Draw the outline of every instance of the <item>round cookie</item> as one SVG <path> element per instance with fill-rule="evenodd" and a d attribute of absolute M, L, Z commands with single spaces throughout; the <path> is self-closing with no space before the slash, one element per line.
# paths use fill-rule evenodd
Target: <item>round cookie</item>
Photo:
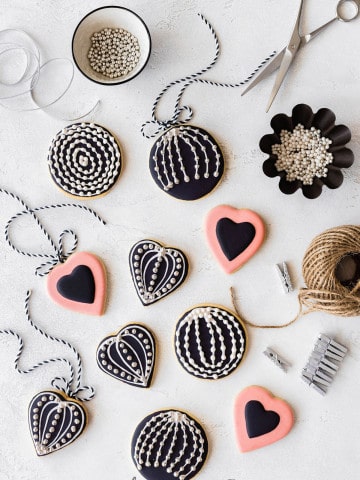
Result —
<path fill-rule="evenodd" d="M 186 312 L 178 321 L 175 334 L 175 349 L 178 360 L 185 370 L 196 377 L 206 379 L 213 380 L 225 377 L 238 367 L 244 356 L 247 344 L 246 331 L 240 319 L 232 312 L 221 306 L 213 305 L 195 306 Z"/>
<path fill-rule="evenodd" d="M 133 460 L 140 473 L 148 480 L 190 480 L 200 471 L 205 462 L 208 452 L 208 444 L 205 432 L 199 423 L 186 413 L 176 410 L 164 410 L 153 413 L 144 418 L 137 427 L 133 436 L 131 450 Z"/>
<path fill-rule="evenodd" d="M 106 194 L 113 186 L 121 173 L 122 161 L 120 147 L 111 133 L 103 127 L 96 124 L 82 122 L 73 124 L 63 128 L 53 139 L 49 149 L 48 158 L 48 165 L 51 176 L 57 186 L 67 194 L 77 198 L 93 198 Z"/>
<path fill-rule="evenodd" d="M 142 325 L 136 324 L 130 324 L 125 326 L 116 334 L 104 338 L 98 347 L 97 352 L 97 362 L 99 367 L 102 371 L 116 379 L 133 386 L 145 388 L 149 388 L 152 378 L 155 364 L 156 348 L 154 336 L 149 329 Z"/>
<path fill-rule="evenodd" d="M 210 193 L 217 185 L 221 179 L 224 169 L 224 161 L 222 153 L 214 138 L 207 132 L 200 128 L 188 125 L 173 127 L 165 132 L 155 143 L 150 151 L 149 169 L 156 184 L 164 191 L 175 198 L 183 200 L 196 200 Z"/>

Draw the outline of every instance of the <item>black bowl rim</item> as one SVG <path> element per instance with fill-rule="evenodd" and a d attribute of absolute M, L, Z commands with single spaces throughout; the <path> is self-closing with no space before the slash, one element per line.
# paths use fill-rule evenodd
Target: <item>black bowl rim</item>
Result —
<path fill-rule="evenodd" d="M 72 38 L 72 56 L 75 64 L 78 70 L 88 79 L 93 82 L 101 85 L 112 86 L 117 85 L 124 84 L 132 80 L 138 76 L 144 69 L 148 62 L 151 54 L 152 48 L 152 41 L 149 29 L 144 21 L 137 13 L 130 9 L 125 7 L 112 5 L 105 6 L 99 7 L 89 12 L 80 20 L 75 29 Z M 75 36 L 81 24 L 87 17 L 100 10 L 108 9 L 109 8 L 115 8 L 128 11 L 138 18 L 145 28 L 148 36 L 149 42 L 149 51 L 143 66 L 135 75 L 127 79 L 122 81 L 109 83 L 96 80 L 87 75 L 80 67 L 77 62 L 75 58 L 74 51 L 74 44 Z"/>

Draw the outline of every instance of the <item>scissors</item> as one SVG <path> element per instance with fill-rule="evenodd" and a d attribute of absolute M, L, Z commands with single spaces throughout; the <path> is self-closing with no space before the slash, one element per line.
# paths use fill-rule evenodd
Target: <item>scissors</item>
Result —
<path fill-rule="evenodd" d="M 279 69 L 270 97 L 266 112 L 268 112 L 281 86 L 290 67 L 300 48 L 308 43 L 321 32 L 333 23 L 338 20 L 345 22 L 349 22 L 357 18 L 360 13 L 360 0 L 339 0 L 336 10 L 336 16 L 331 20 L 310 33 L 301 36 L 300 28 L 304 6 L 304 0 L 301 0 L 298 14 L 294 29 L 288 45 L 272 59 L 272 60 L 252 82 L 248 86 L 242 93 L 243 96 L 262 80 L 278 69 Z M 346 7 L 351 7 L 350 12 L 346 13 Z"/>

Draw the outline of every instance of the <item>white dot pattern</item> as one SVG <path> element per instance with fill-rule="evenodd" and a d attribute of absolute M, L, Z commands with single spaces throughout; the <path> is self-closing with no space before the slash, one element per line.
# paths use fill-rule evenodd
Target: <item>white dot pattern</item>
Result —
<path fill-rule="evenodd" d="M 120 148 L 115 139 L 104 127 L 91 123 L 76 123 L 66 127 L 57 134 L 51 144 L 48 156 L 48 164 L 51 175 L 56 184 L 63 190 L 72 195 L 80 197 L 93 197 L 104 194 L 114 185 L 120 174 L 122 165 Z"/>
<path fill-rule="evenodd" d="M 194 307 L 183 315 L 178 322 L 175 335 L 175 347 L 177 358 L 185 370 L 196 377 L 213 380 L 227 376 L 238 366 L 244 356 L 246 345 L 246 337 L 245 330 L 239 319 L 226 309 L 213 306 Z"/>

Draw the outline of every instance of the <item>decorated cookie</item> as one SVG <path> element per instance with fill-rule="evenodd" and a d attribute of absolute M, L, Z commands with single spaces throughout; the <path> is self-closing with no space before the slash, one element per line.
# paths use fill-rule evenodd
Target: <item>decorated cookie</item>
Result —
<path fill-rule="evenodd" d="M 206 218 L 205 230 L 208 243 L 217 260 L 226 273 L 232 273 L 238 269 L 256 253 L 262 244 L 265 236 L 265 227 L 263 221 L 255 212 L 245 209 L 238 209 L 228 206 L 223 205 L 214 208 L 209 212 Z"/>
<path fill-rule="evenodd" d="M 136 291 L 142 303 L 146 306 L 156 302 L 176 290 L 184 281 L 188 272 L 188 262 L 186 257 L 182 251 L 171 247 L 165 247 L 159 243 L 153 240 L 141 240 L 132 247 L 129 257 L 130 268 L 132 277 Z"/>
<path fill-rule="evenodd" d="M 245 452 L 260 448 L 275 442 L 281 439 L 287 435 L 293 426 L 294 420 L 292 409 L 284 400 L 274 397 L 270 392 L 263 388 L 258 386 L 250 386 L 241 392 L 236 398 L 234 411 L 235 417 L 235 428 L 238 445 L 241 451 Z"/>
<path fill-rule="evenodd" d="M 145 388 L 149 387 L 152 379 L 155 361 L 156 349 L 154 336 L 145 326 L 137 324 L 129 324 L 121 329 L 117 334 L 106 337 L 100 344 L 97 351 L 97 362 L 100 369 L 109 375 L 121 381 L 130 385 Z"/>
<path fill-rule="evenodd" d="M 181 411 L 175 410 L 163 410 L 149 415 L 138 425 L 133 436 L 131 449 L 133 461 L 141 474 L 148 480 L 190 480 L 200 471 L 205 462 L 208 451 L 208 444 L 206 435 L 201 425 L 189 415 Z"/>
<path fill-rule="evenodd" d="M 64 128 L 56 135 L 51 144 L 48 155 L 48 166 L 52 177 L 57 186 L 66 193 L 77 198 L 86 198 L 95 197 L 105 194 L 113 187 L 121 172 L 122 162 L 120 148 L 117 142 L 111 133 L 103 127 L 92 123 L 75 123 Z"/>
<path fill-rule="evenodd" d="M 73 253 L 63 264 L 57 265 L 48 275 L 47 282 L 48 293 L 53 300 L 60 305 L 71 310 L 92 315 L 102 315 L 104 311 L 106 298 L 106 273 L 102 262 L 93 254 L 86 252 Z"/>
<path fill-rule="evenodd" d="M 85 428 L 87 421 L 86 413 L 82 405 L 77 401 L 68 399 L 65 395 L 58 392 L 44 391 L 37 394 L 31 401 L 29 407 L 29 423 L 30 431 L 37 455 L 42 456 L 52 453 L 65 447 L 78 438 Z"/>
<path fill-rule="evenodd" d="M 156 142 L 151 149 L 149 166 L 151 174 L 155 182 L 163 191 L 176 198 L 183 200 L 196 200 L 210 193 L 220 181 L 224 170 L 224 160 L 220 149 L 214 138 L 201 128 L 187 125 L 173 127 L 165 132 Z"/>
<path fill-rule="evenodd" d="M 175 349 L 178 360 L 184 369 L 189 373 L 197 377 L 212 380 L 221 378 L 228 375 L 237 368 L 244 356 L 246 348 L 246 332 L 241 320 L 232 312 L 223 307 L 214 305 L 196 306 L 185 313 L 177 323 L 175 335 Z"/>

